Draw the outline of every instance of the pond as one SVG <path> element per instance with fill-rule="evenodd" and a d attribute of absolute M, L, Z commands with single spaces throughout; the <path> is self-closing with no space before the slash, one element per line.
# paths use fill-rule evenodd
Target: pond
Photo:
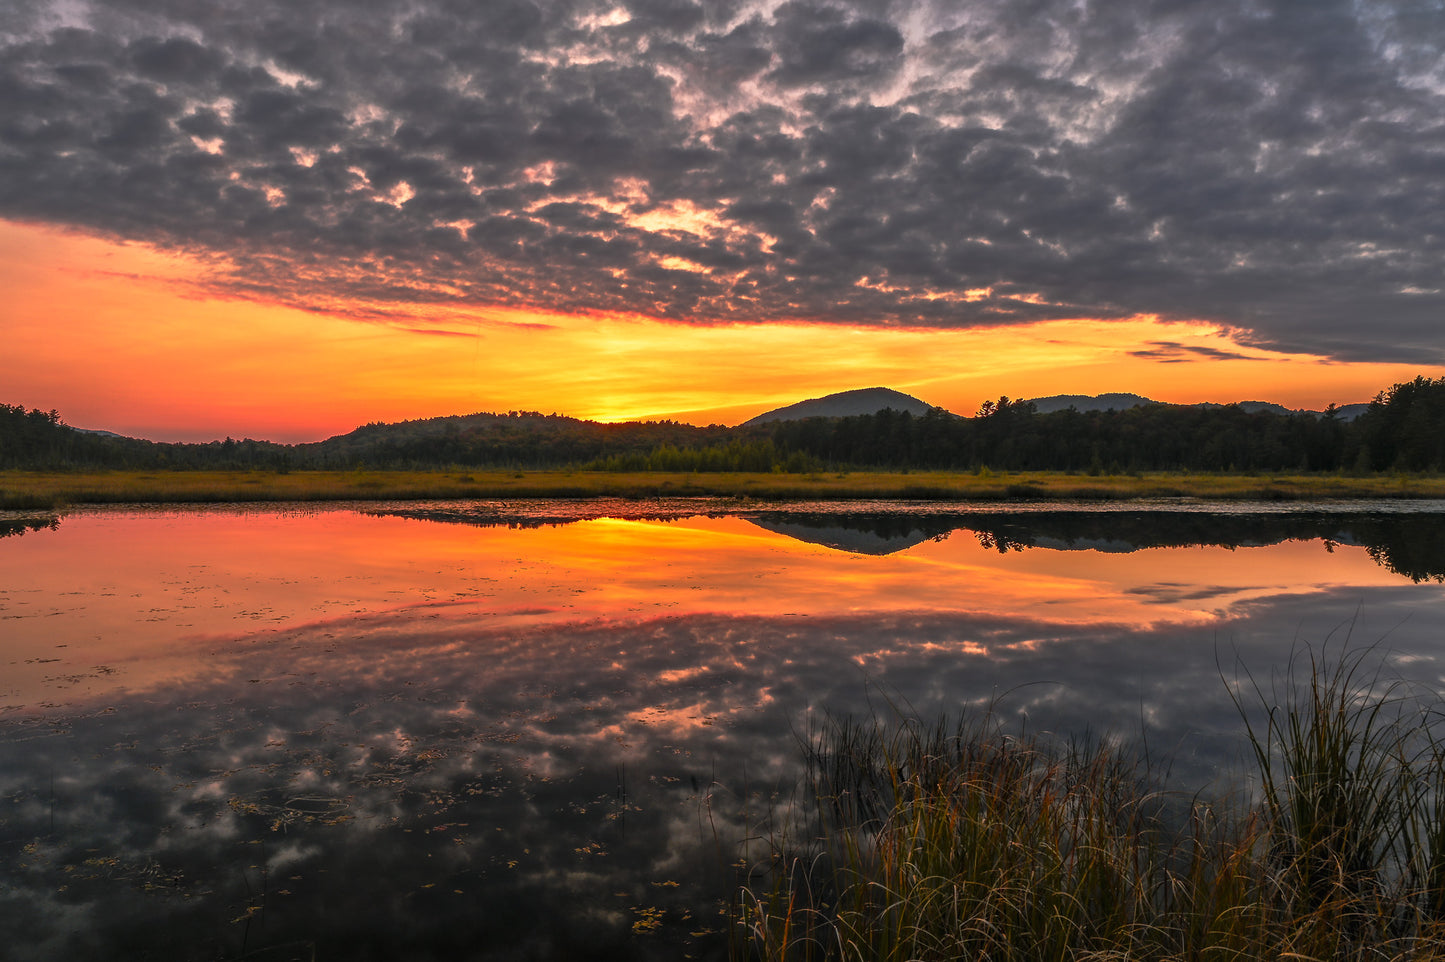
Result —
<path fill-rule="evenodd" d="M 803 739 L 829 717 L 994 711 L 1006 726 L 1034 732 L 1143 739 L 1182 785 L 1228 790 L 1246 744 L 1231 688 L 1257 683 L 1266 697 L 1295 654 L 1376 645 L 1384 678 L 1432 693 L 1445 679 L 1445 512 L 1438 503 L 1235 505 L 1170 502 L 1118 505 L 752 504 L 685 501 L 453 503 L 77 510 L 62 517 L 0 515 L 0 920 L 12 959 L 631 959 L 726 958 L 729 900 L 750 860 L 762 857 L 771 817 L 798 795 Z"/>

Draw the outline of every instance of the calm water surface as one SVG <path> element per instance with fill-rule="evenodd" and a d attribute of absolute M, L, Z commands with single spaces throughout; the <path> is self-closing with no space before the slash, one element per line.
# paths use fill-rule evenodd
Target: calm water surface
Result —
<path fill-rule="evenodd" d="M 1190 788 L 1229 781 L 1243 733 L 1227 687 L 1246 668 L 1267 685 L 1302 645 L 1379 644 L 1390 674 L 1427 693 L 1445 681 L 1445 516 L 1435 504 L 1273 505 L 1023 506 L 962 511 L 955 505 L 732 506 L 703 502 L 81 510 L 59 519 L 0 515 L 0 924 L 9 958 L 219 959 L 716 958 L 726 955 L 724 904 L 773 804 L 793 794 L 801 762 L 799 735 L 828 714 L 955 712 L 992 704 L 1009 724 L 1043 732 L 1143 735 Z"/>

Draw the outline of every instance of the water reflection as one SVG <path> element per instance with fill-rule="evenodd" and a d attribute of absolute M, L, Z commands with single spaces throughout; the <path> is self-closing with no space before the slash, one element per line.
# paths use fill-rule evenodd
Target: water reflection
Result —
<path fill-rule="evenodd" d="M 1195 788 L 1229 767 L 1239 749 L 1239 724 L 1226 690 L 1236 652 L 1265 678 L 1298 640 L 1383 639 L 1414 686 L 1442 682 L 1443 591 L 1380 567 L 1371 552 L 1396 543 L 1365 519 L 1333 517 L 1325 529 L 1222 521 L 1217 543 L 1156 531 L 1173 546 L 1109 552 L 1084 547 L 1091 538 L 1130 544 L 1150 531 L 1071 515 L 1020 528 L 1011 516 L 974 517 L 967 530 L 863 526 L 852 516 L 599 518 L 481 527 L 342 510 L 81 514 L 0 547 L 1 662 L 14 674 L 0 728 L 0 915 L 19 958 L 621 958 L 719 957 L 731 861 L 797 772 L 796 733 L 823 712 L 953 709 L 995 702 L 1011 723 L 1047 731 L 1146 731 L 1153 746 L 1176 756 L 1176 777 Z M 889 555 L 849 552 L 845 537 L 924 538 Z M 94 663 L 111 673 L 65 683 Z M 27 651 L 57 661 L 25 666 Z"/>
<path fill-rule="evenodd" d="M 24 535 L 28 532 L 57 529 L 60 522 L 59 516 L 48 516 L 34 517 L 16 517 L 10 518 L 0 517 L 0 538 Z"/>
<path fill-rule="evenodd" d="M 874 555 L 892 554 L 960 532 L 970 532 L 984 545 L 1002 552 L 1027 548 L 1124 552 L 1163 547 L 1256 547 L 1290 541 L 1319 541 L 1328 550 L 1338 544 L 1363 546 L 1377 563 L 1412 580 L 1445 582 L 1445 555 L 1437 547 L 1445 536 L 1445 513 L 1432 503 L 1368 503 L 1332 502 L 1327 510 L 1309 507 L 1286 510 L 1275 504 L 1220 504 L 1209 507 L 1136 509 L 1115 504 L 1108 509 L 1058 510 L 1044 504 L 1011 507 L 1007 512 L 981 507 L 959 512 L 954 505 L 890 504 L 860 511 L 833 504 L 826 510 L 799 511 L 789 508 L 732 510 L 730 514 L 787 537 L 843 551 Z M 573 523 L 588 516 L 574 513 L 516 515 L 494 506 L 486 508 L 399 508 L 372 513 L 479 526 L 527 527 Z M 636 520 L 666 520 L 677 515 L 631 515 Z"/>

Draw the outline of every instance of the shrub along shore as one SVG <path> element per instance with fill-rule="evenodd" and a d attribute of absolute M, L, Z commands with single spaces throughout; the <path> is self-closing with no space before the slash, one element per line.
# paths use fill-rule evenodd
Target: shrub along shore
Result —
<path fill-rule="evenodd" d="M 569 470 L 454 469 L 450 470 L 240 471 L 0 471 L 0 508 L 54 510 L 79 504 L 176 503 L 461 499 L 533 499 L 703 497 L 761 500 L 840 500 L 863 499 L 963 501 L 1076 500 L 1104 501 L 1161 498 L 1300 501 L 1338 499 L 1445 498 L 1445 475 L 1373 474 L 1361 476 L 1336 474 L 1244 475 L 1163 472 L 1097 476 L 1058 472 L 855 471 L 799 474 L 731 472 L 626 472 Z"/>

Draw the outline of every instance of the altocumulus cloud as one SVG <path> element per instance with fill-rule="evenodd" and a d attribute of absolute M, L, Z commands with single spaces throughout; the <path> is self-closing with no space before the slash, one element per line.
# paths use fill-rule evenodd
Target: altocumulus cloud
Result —
<path fill-rule="evenodd" d="M 217 288 L 317 309 L 350 301 L 486 302 L 569 311 L 621 311 L 695 322 L 803 318 L 859 324 L 950 326 L 1015 323 L 1067 316 L 1197 318 L 1237 328 L 1245 342 L 1348 359 L 1445 361 L 1438 342 L 1445 247 L 1445 7 L 1437 0 L 978 3 L 869 0 L 769 3 L 668 0 L 408 0 L 107 0 L 103 3 L 10 1 L 0 15 L 0 215 L 141 240 L 211 259 Z"/>

